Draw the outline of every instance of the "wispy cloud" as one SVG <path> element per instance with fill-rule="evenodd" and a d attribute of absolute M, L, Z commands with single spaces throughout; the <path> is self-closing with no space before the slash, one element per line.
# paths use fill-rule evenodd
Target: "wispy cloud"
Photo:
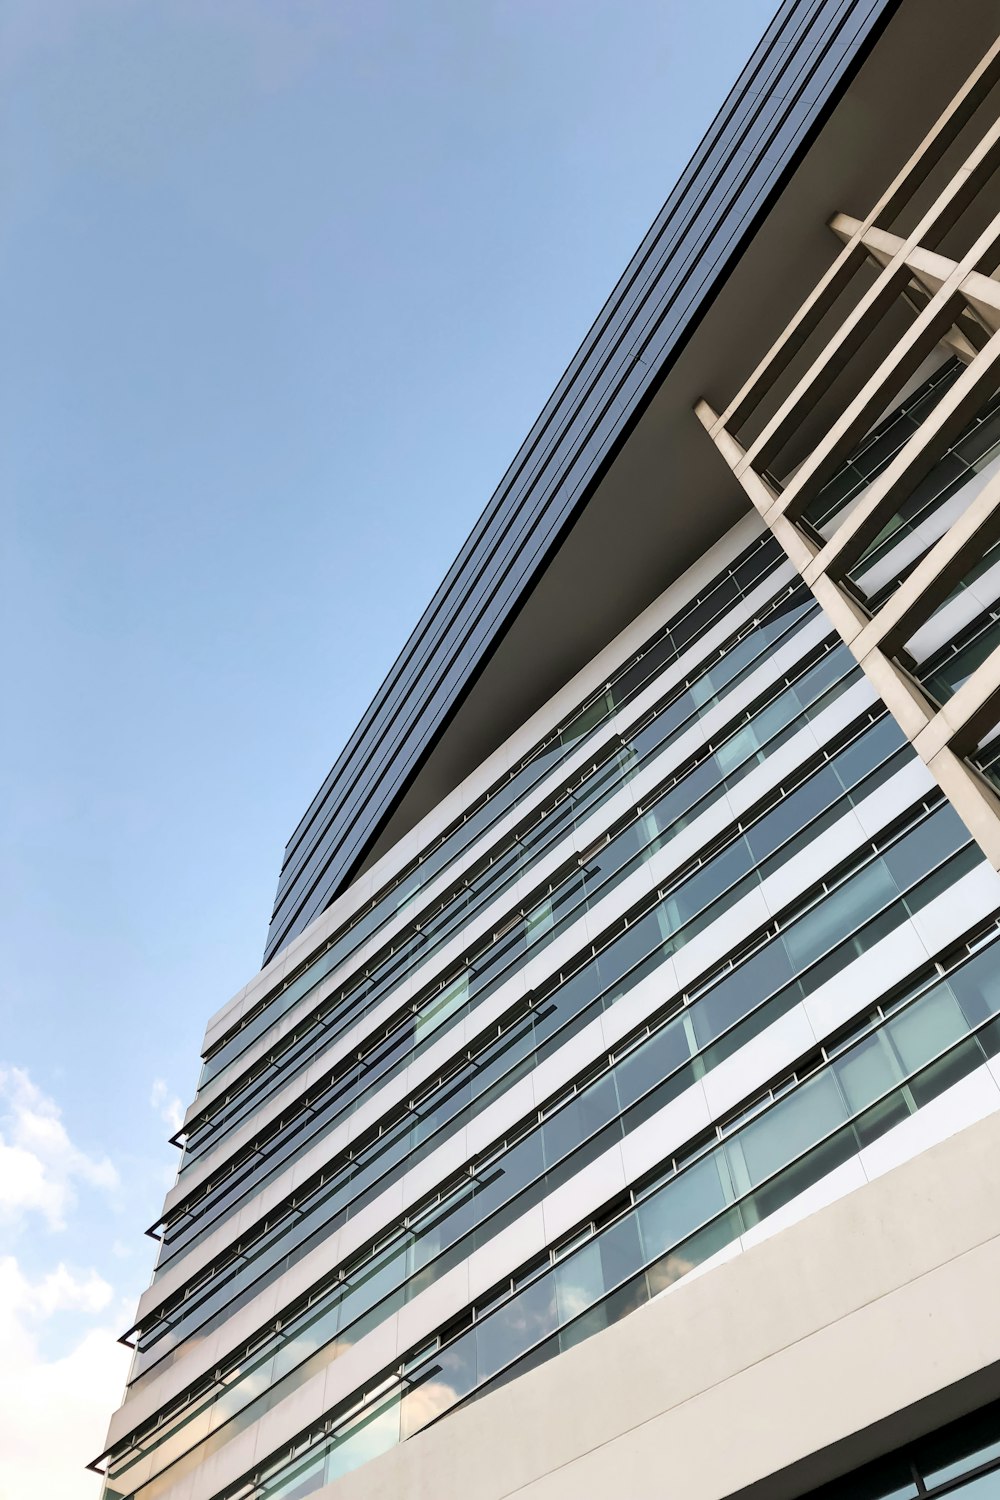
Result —
<path fill-rule="evenodd" d="M 158 1078 L 153 1081 L 150 1096 L 150 1104 L 173 1134 L 180 1129 L 184 1115 L 184 1107 L 179 1097 L 171 1093 L 165 1081 Z"/>
<path fill-rule="evenodd" d="M 109 1192 L 119 1186 L 118 1172 L 107 1157 L 94 1158 L 74 1145 L 65 1128 L 58 1105 L 34 1083 L 25 1069 L 0 1064 L 0 1221 L 15 1227 L 30 1214 L 39 1214 L 53 1231 L 65 1228 L 67 1213 L 75 1201 L 79 1184 L 86 1184 Z"/>
<path fill-rule="evenodd" d="M 62 1262 L 35 1282 L 30 1282 L 21 1272 L 14 1256 L 0 1257 L 0 1318 L 5 1311 L 45 1318 L 62 1311 L 96 1313 L 108 1306 L 113 1296 L 112 1286 L 93 1269 L 76 1273 Z"/>

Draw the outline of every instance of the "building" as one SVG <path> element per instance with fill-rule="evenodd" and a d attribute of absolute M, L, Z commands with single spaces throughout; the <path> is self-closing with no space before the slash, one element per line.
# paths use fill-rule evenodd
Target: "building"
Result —
<path fill-rule="evenodd" d="M 1000 738 L 1000 16 L 988 0 L 787 0 L 286 850 L 263 970 L 208 1023 L 200 1087 L 183 1124 L 183 1162 L 158 1224 L 160 1261 L 136 1312 L 131 1380 L 100 1460 L 109 1500 L 289 1500 L 299 1497 L 559 1500 L 563 1497 L 1000 1495 Z"/>

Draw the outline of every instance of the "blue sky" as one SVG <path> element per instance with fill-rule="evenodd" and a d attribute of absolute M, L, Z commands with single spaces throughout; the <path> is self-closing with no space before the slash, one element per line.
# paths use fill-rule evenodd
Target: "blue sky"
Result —
<path fill-rule="evenodd" d="M 771 16 L 773 0 L 153 0 L 7 0 L 0 17 L 0 309 L 5 678 L 0 1125 L 0 1408 L 15 1439 L 0 1455 L 0 1500 L 85 1500 L 97 1491 L 79 1466 L 99 1449 L 126 1370 L 111 1335 L 126 1326 L 153 1259 L 141 1228 L 156 1218 L 175 1154 L 165 1143 L 174 1114 L 192 1095 L 204 1022 L 258 967 L 283 845 Z"/>

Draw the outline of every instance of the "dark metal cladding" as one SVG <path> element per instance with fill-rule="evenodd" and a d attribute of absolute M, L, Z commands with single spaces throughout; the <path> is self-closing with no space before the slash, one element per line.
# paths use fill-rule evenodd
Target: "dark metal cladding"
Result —
<path fill-rule="evenodd" d="M 786 0 L 570 365 L 366 713 L 311 803 L 286 847 L 265 953 L 265 963 L 328 906 L 354 874 L 423 762 L 656 389 L 709 301 L 901 0 Z"/>

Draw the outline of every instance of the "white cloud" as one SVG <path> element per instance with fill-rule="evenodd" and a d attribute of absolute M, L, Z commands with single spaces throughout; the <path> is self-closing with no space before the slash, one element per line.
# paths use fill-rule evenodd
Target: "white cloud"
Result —
<path fill-rule="evenodd" d="M 11 1254 L 0 1255 L 0 1408 L 4 1438 L 0 1446 L 0 1500 L 97 1500 L 101 1481 L 84 1468 L 103 1446 L 108 1416 L 120 1400 L 128 1364 L 128 1352 L 118 1344 L 111 1318 L 124 1327 L 129 1313 L 113 1306 L 114 1290 L 95 1268 L 79 1269 L 61 1260 L 54 1268 L 28 1269 Z M 120 1179 L 110 1160 L 85 1153 L 71 1141 L 55 1101 L 43 1092 L 24 1069 L 0 1064 L 0 1230 L 17 1234 L 34 1214 L 50 1229 L 64 1229 L 79 1192 L 87 1188 L 104 1192 L 116 1190 Z"/>
<path fill-rule="evenodd" d="M 16 1226 L 27 1214 L 40 1213 L 51 1229 L 64 1229 L 67 1211 L 75 1201 L 78 1182 L 110 1191 L 118 1187 L 118 1174 L 108 1157 L 93 1158 L 73 1145 L 62 1122 L 57 1104 L 34 1084 L 26 1070 L 0 1064 L 0 1220 Z"/>
<path fill-rule="evenodd" d="M 0 1409 L 3 1413 L 4 1441 L 0 1450 L 0 1500 L 97 1500 L 101 1482 L 84 1467 L 102 1449 L 109 1415 L 119 1403 L 127 1371 L 128 1351 L 117 1344 L 113 1327 L 88 1327 L 64 1356 L 46 1360 L 39 1348 L 38 1329 L 47 1317 L 66 1312 L 92 1317 L 110 1307 L 113 1288 L 92 1268 L 78 1273 L 64 1264 L 33 1281 L 24 1274 L 13 1256 L 0 1257 Z"/>
<path fill-rule="evenodd" d="M 185 1111 L 180 1098 L 171 1094 L 165 1081 L 158 1078 L 153 1081 L 150 1096 L 150 1104 L 158 1113 L 173 1135 L 179 1130 L 182 1125 Z"/>
<path fill-rule="evenodd" d="M 92 1314 L 101 1311 L 112 1301 L 112 1287 L 93 1268 L 79 1275 L 60 1262 L 55 1270 L 47 1273 L 35 1283 L 30 1283 L 21 1276 L 13 1257 L 0 1258 L 0 1296 L 14 1289 L 14 1295 L 10 1297 L 11 1306 L 25 1314 L 46 1317 L 61 1311 L 78 1311 Z"/>

